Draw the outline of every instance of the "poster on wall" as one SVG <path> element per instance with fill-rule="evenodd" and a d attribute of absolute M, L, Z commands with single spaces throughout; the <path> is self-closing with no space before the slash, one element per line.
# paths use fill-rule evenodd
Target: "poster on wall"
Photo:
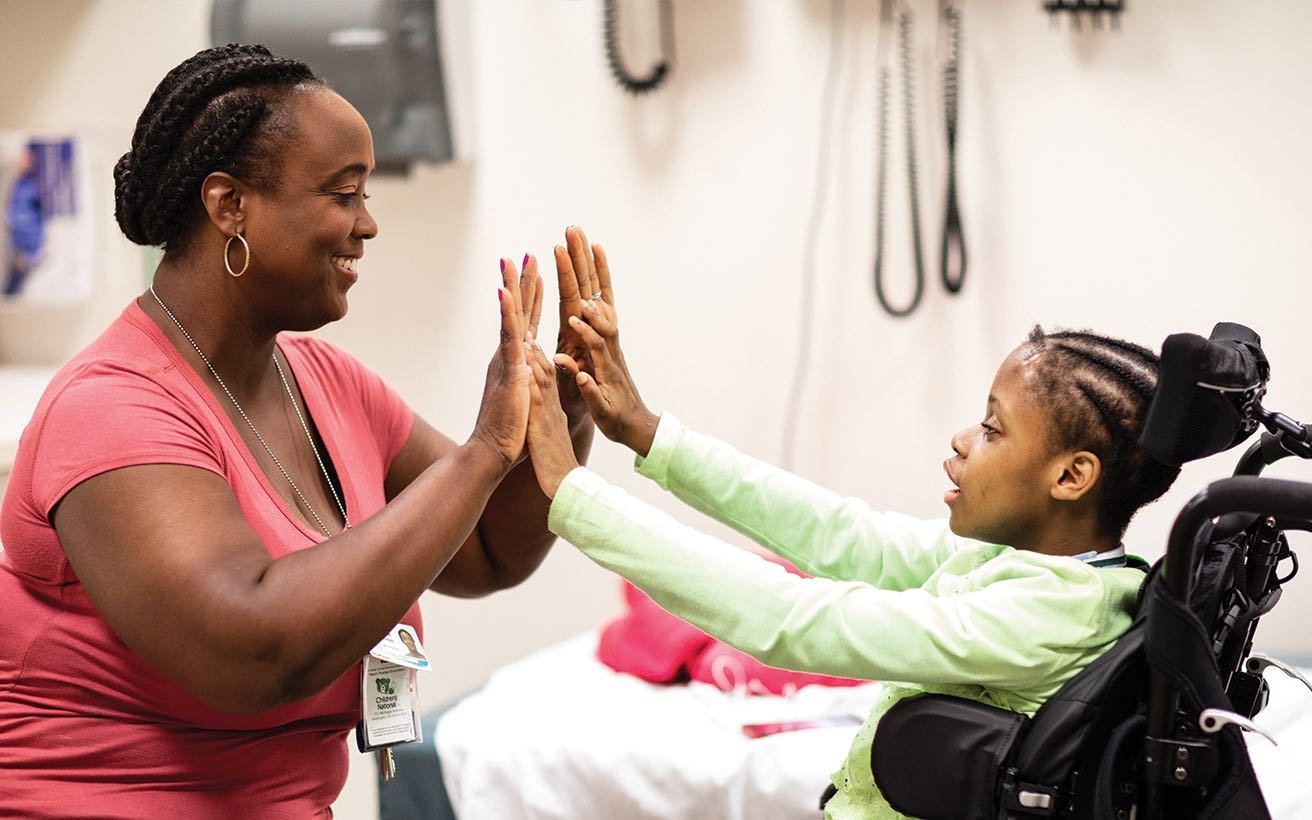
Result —
<path fill-rule="evenodd" d="M 76 136 L 8 131 L 0 131 L 0 202 L 4 219 L 0 237 L 0 308 L 21 305 L 66 305 L 85 301 L 90 294 L 93 232 L 89 206 L 88 175 L 82 142 Z"/>

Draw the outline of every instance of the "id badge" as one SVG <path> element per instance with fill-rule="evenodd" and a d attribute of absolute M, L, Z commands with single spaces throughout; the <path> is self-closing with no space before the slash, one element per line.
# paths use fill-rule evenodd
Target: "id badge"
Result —
<path fill-rule="evenodd" d="M 362 721 L 357 727 L 357 744 L 361 751 L 370 751 L 399 744 L 422 740 L 422 735 L 418 707 L 416 685 L 417 672 L 411 668 L 377 658 L 371 654 L 364 659 L 362 678 Z"/>
<path fill-rule="evenodd" d="M 399 624 L 371 650 L 362 663 L 362 721 L 356 726 L 357 746 L 364 752 L 422 740 L 417 693 L 417 670 L 427 670 L 431 668 L 414 628 L 406 624 Z"/>

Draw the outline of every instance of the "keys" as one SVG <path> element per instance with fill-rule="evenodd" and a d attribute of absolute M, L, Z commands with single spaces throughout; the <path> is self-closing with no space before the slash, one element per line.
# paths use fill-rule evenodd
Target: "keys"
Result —
<path fill-rule="evenodd" d="M 391 748 L 378 749 L 378 761 L 381 778 L 384 782 L 390 780 L 395 776 L 395 762 Z"/>

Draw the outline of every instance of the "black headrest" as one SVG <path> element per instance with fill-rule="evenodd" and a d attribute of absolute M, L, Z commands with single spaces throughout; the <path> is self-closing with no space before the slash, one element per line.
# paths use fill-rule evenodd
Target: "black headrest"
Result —
<path fill-rule="evenodd" d="M 1164 464 L 1177 465 L 1224 451 L 1243 441 L 1256 429 L 1257 422 L 1248 415 L 1248 405 L 1264 392 L 1269 373 L 1269 365 L 1257 334 L 1245 326 L 1232 323 L 1218 323 L 1207 340 L 1195 334 L 1175 334 L 1167 337 L 1162 348 L 1159 380 L 1139 444 L 1148 455 Z"/>

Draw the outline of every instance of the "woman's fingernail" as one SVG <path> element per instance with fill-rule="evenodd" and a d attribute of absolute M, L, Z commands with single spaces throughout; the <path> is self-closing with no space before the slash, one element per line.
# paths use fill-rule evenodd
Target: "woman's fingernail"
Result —
<path fill-rule="evenodd" d="M 504 298 L 504 289 L 499 287 L 497 290 L 497 294 L 498 302 L 501 303 Z"/>
<path fill-rule="evenodd" d="M 529 254 L 526 253 L 523 258 L 521 267 L 526 268 L 528 264 L 529 258 Z"/>
<path fill-rule="evenodd" d="M 500 269 L 502 273 L 504 273 L 506 262 L 505 258 L 501 258 L 499 261 L 500 265 Z"/>

